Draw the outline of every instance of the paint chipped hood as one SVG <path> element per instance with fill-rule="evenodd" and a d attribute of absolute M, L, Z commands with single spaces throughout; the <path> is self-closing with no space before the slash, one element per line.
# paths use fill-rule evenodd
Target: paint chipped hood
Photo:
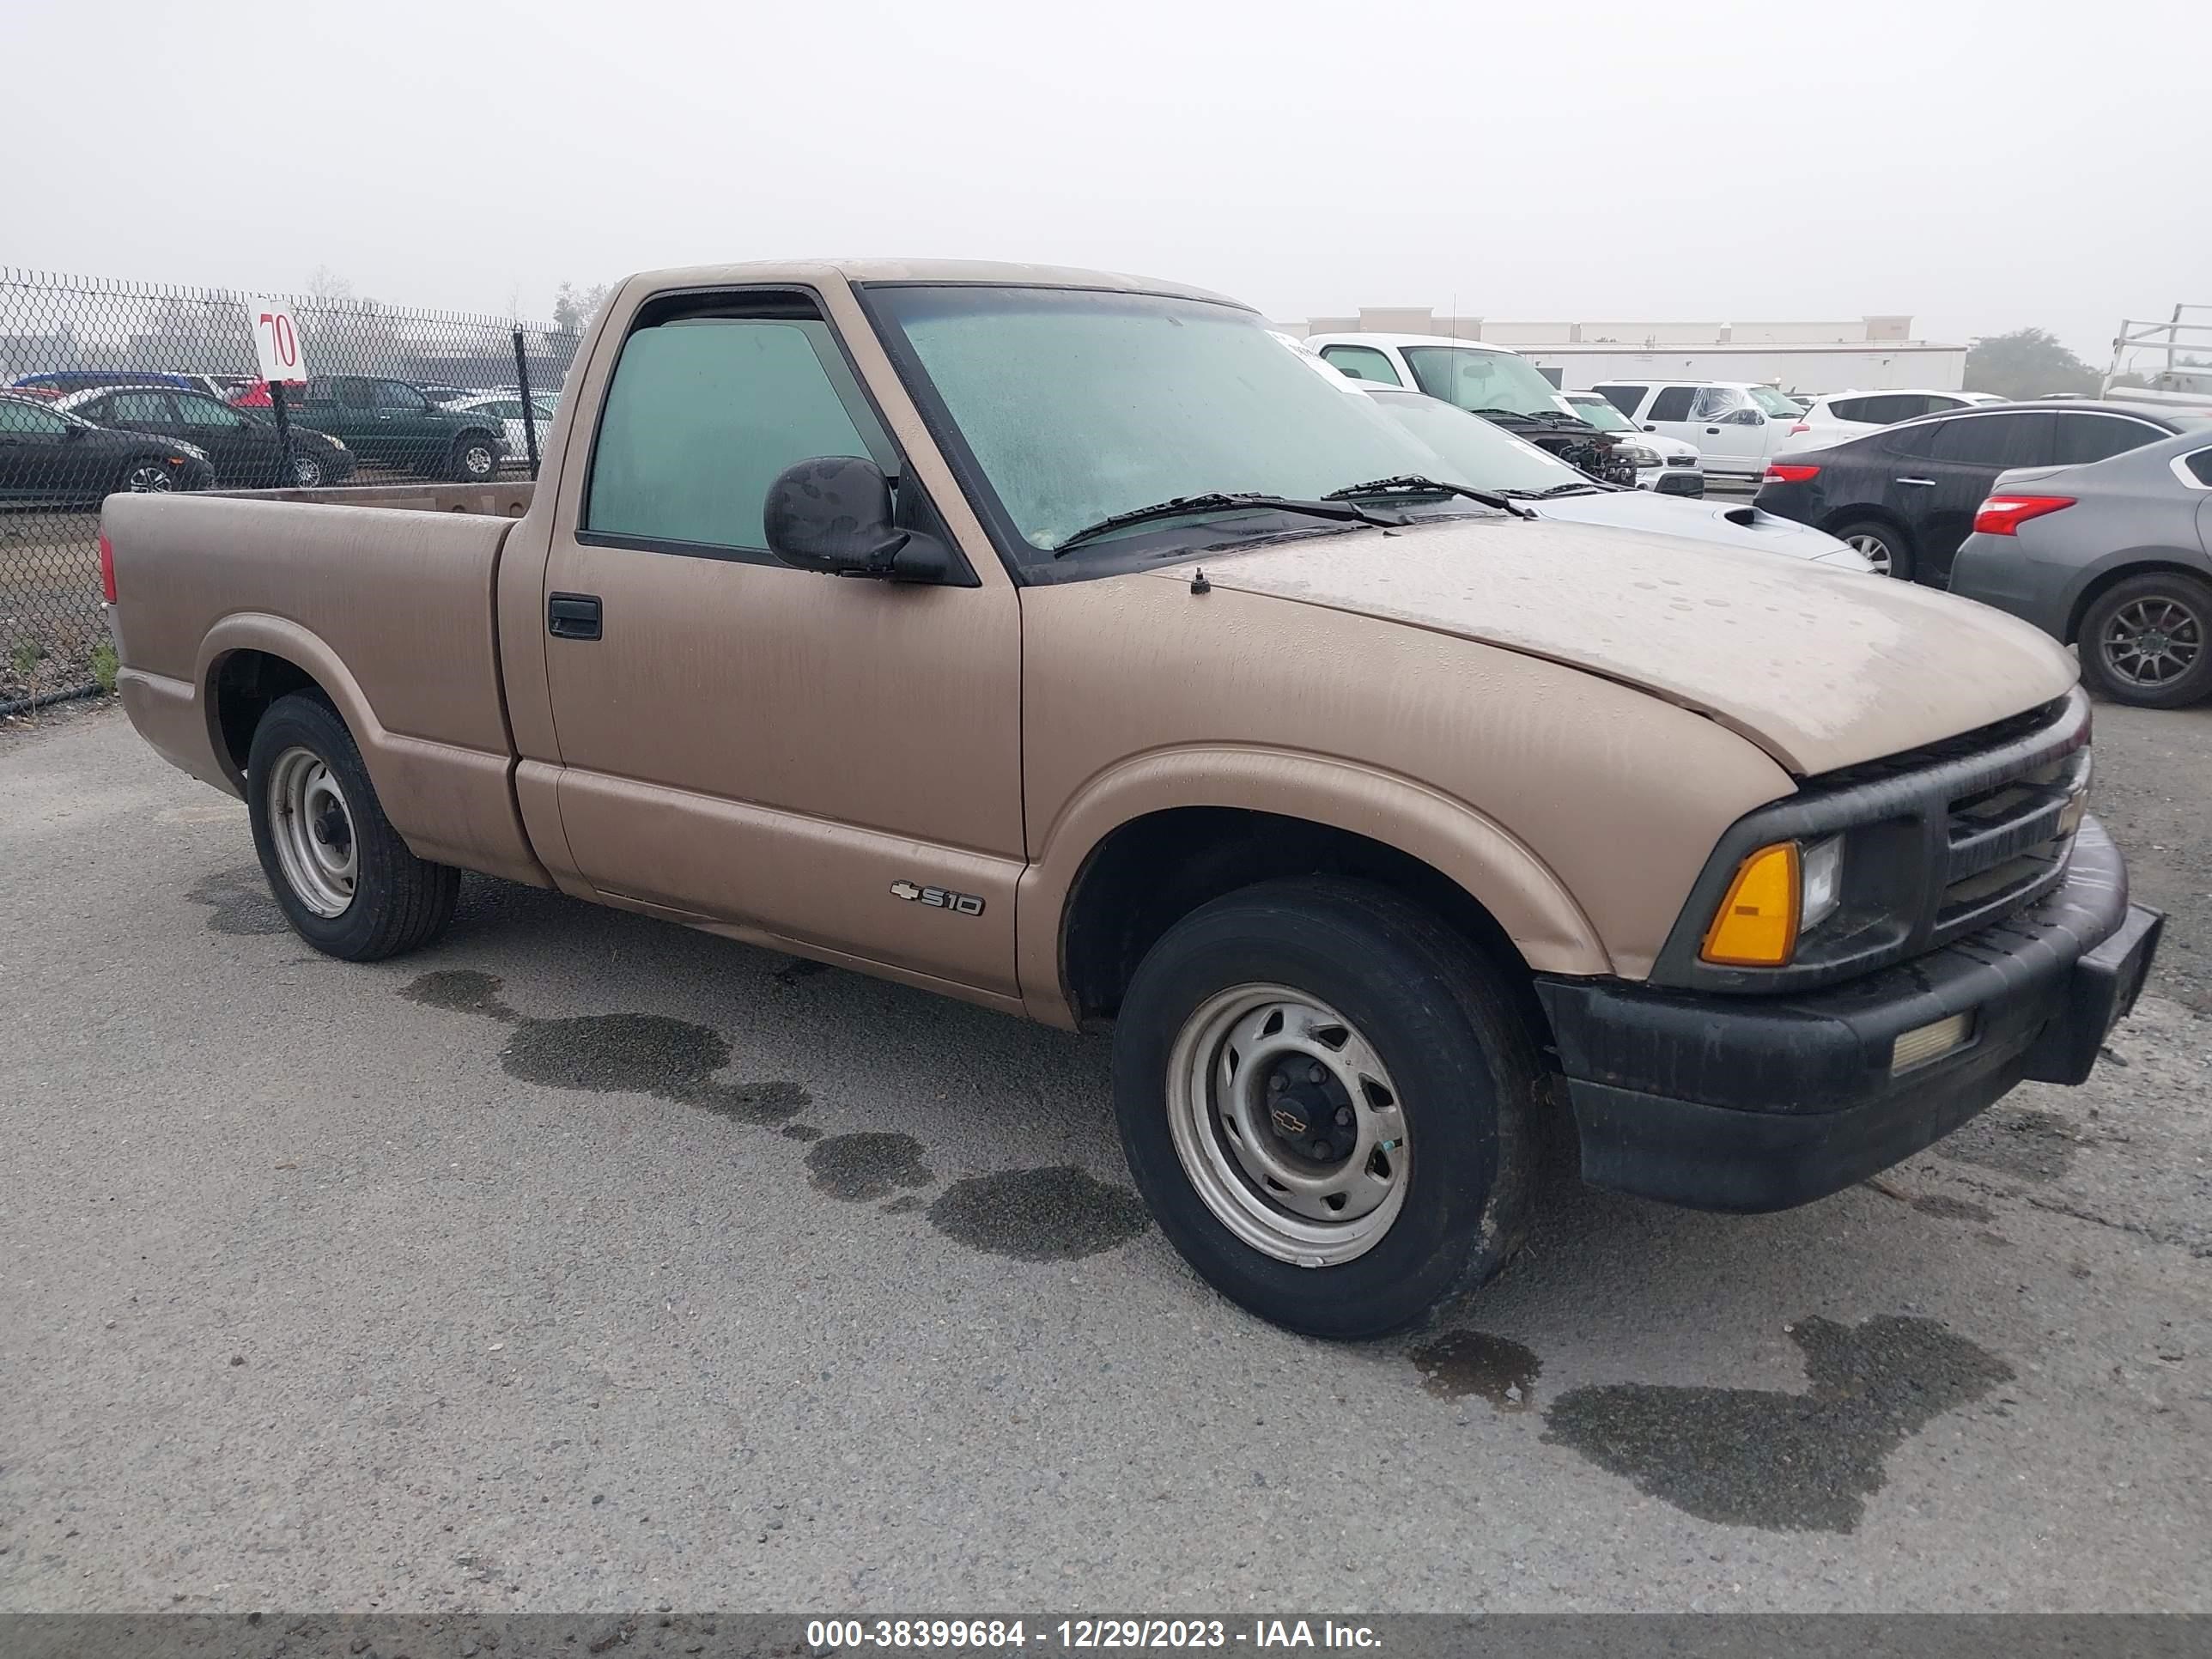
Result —
<path fill-rule="evenodd" d="M 2064 694 L 2077 677 L 2073 659 L 2038 630 L 1991 609 L 1905 583 L 1737 549 L 1583 525 L 1486 518 L 1314 537 L 1206 560 L 1212 585 L 1404 623 L 1582 668 L 1705 714 L 1754 742 L 1794 774 L 1808 776 L 1912 749 L 2017 714 Z M 1188 581 L 1188 565 L 1158 575 Z"/>

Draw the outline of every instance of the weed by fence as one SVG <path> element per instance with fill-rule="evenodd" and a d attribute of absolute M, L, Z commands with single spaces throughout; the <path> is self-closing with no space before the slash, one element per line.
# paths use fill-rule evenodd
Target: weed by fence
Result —
<path fill-rule="evenodd" d="M 410 477 L 484 479 L 532 474 L 551 412 L 580 339 L 572 331 L 502 318 L 398 307 L 349 297 L 259 295 L 0 269 L 0 704 L 88 685 L 113 674 L 106 647 L 96 538 L 98 503 L 112 491 L 340 486 Z M 267 386 L 257 380 L 252 301 L 283 297 L 297 319 L 306 383 L 284 388 L 288 430 L 280 430 Z"/>

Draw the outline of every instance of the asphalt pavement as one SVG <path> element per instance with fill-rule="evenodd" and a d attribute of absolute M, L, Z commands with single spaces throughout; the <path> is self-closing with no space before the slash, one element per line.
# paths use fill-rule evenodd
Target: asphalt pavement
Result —
<path fill-rule="evenodd" d="M 1358 1347 L 1295 1339 L 1224 1304 L 1182 1265 L 1137 1206 L 1110 1127 L 1106 1046 L 563 897 L 472 879 L 451 933 L 421 956 L 363 968 L 321 958 L 286 930 L 263 886 L 240 805 L 165 767 L 113 712 L 58 714 L 0 744 L 0 1610 L 731 1608 L 810 1613 L 1686 1609 L 2173 1610 L 2212 1607 L 2212 1103 L 2211 709 L 2154 716 L 2100 708 L 2098 806 L 2137 862 L 2138 894 L 2175 912 L 2159 975 L 2089 1086 L 2023 1088 L 1954 1138 L 1875 1182 L 1778 1217 L 1700 1216 L 1554 1182 L 1527 1252 L 1431 1331 Z"/>

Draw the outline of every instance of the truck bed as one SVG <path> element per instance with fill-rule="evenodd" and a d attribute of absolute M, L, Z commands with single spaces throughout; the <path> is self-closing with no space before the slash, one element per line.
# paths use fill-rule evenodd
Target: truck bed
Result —
<path fill-rule="evenodd" d="M 508 486 L 414 485 L 300 491 L 112 495 L 103 508 L 102 530 L 113 551 L 119 691 L 149 740 L 173 763 L 235 794 L 242 788 L 243 738 L 225 726 L 226 689 L 261 671 L 263 653 L 301 668 L 325 689 L 355 733 L 391 822 L 423 855 L 544 882 L 521 830 L 509 781 L 512 760 L 495 633 L 494 587 L 500 550 L 532 493 L 529 483 Z"/>

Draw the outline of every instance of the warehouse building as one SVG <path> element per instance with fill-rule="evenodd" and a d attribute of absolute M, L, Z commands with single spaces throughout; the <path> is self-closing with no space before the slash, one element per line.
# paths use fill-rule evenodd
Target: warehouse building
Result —
<path fill-rule="evenodd" d="M 1909 314 L 1868 315 L 1854 320 L 1735 323 L 1620 321 L 1528 322 L 1436 313 L 1425 307 L 1364 307 L 1357 316 L 1317 317 L 1282 327 L 1298 336 L 1352 331 L 1441 335 L 1506 346 L 1528 357 L 1565 389 L 1577 390 L 1613 380 L 1658 379 L 1765 383 L 1794 393 L 1910 388 L 1950 390 L 1962 386 L 1967 346 L 1915 340 Z"/>

